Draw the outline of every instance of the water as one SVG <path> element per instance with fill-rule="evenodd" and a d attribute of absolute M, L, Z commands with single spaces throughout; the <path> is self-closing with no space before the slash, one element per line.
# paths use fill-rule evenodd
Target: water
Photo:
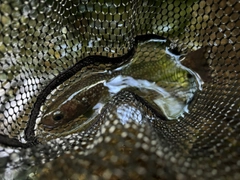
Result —
<path fill-rule="evenodd" d="M 187 80 L 189 80 L 188 87 L 181 91 L 182 90 L 175 92 L 173 87 L 170 91 L 153 81 L 152 82 L 150 76 L 149 79 L 151 80 L 142 79 L 136 79 L 130 76 L 119 75 L 103 83 L 108 89 L 109 93 L 113 96 L 125 88 L 134 87 L 144 93 L 145 90 L 153 90 L 151 91 L 147 91 L 150 95 L 153 91 L 158 93 L 150 101 L 154 102 L 158 106 L 159 110 L 163 113 L 168 120 L 176 119 L 180 116 L 183 116 L 184 113 L 188 112 L 188 102 L 190 102 L 193 97 L 195 92 L 197 89 L 202 90 L 202 86 L 203 82 L 198 74 L 192 70 L 180 64 L 180 62 L 182 55 L 177 55 L 170 52 L 168 47 L 165 47 L 165 54 L 170 56 L 166 59 L 176 66 L 171 69 L 177 69 L 182 68 L 177 74 L 177 71 L 175 75 L 181 74 L 183 71 L 187 72 L 193 76 Z M 159 40 L 157 39 L 153 39 L 141 44 L 140 48 L 153 43 L 156 47 L 158 43 L 162 45 L 166 41 Z M 122 70 L 128 66 L 132 66 L 128 64 L 123 67 L 118 68 L 113 71 L 118 71 Z M 176 78 L 175 80 L 176 83 L 180 84 Z M 138 61 L 135 59 L 131 61 Z M 108 72 L 111 74 L 114 72 Z M 170 84 L 173 82 L 169 82 L 169 86 Z M 122 110 L 120 114 L 123 114 Z M 166 69 L 167 72 L 167 66 Z M 175 94 L 178 93 L 178 95 Z"/>
<path fill-rule="evenodd" d="M 188 105 L 197 90 L 201 90 L 203 82 L 198 74 L 180 63 L 180 58 L 183 56 L 173 54 L 166 45 L 165 40 L 154 39 L 139 43 L 136 52 L 132 59 L 126 64 L 118 68 L 96 72 L 89 72 L 81 76 L 76 76 L 67 81 L 68 86 L 62 86 L 48 97 L 49 101 L 46 104 L 46 110 L 44 110 L 40 122 L 46 129 L 52 130 L 64 126 L 72 122 L 75 122 L 74 126 L 68 126 L 68 128 L 81 129 L 94 120 L 101 113 L 103 108 L 112 98 L 125 89 L 130 90 L 138 96 L 142 98 L 161 114 L 168 120 L 177 120 L 179 116 L 183 116 L 183 114 L 188 112 Z M 138 111 L 137 107 L 132 107 L 128 103 L 128 109 L 132 109 L 130 113 L 125 107 L 121 106 L 112 110 L 122 123 L 126 123 L 129 119 L 133 119 L 137 122 L 141 122 L 142 115 L 131 117 L 134 111 Z M 53 114 L 60 114 L 62 117 L 55 118 Z"/>

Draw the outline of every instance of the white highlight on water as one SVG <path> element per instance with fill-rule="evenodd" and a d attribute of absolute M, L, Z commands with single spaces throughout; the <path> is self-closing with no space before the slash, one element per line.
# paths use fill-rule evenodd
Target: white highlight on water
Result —
<path fill-rule="evenodd" d="M 110 94 L 112 94 L 112 95 L 117 93 L 123 89 L 129 87 L 135 87 L 139 89 L 146 89 L 153 90 L 159 93 L 164 97 L 170 96 L 170 95 L 167 91 L 162 88 L 158 86 L 153 82 L 147 81 L 149 80 L 135 79 L 129 76 L 125 76 L 119 75 L 109 80 L 111 81 L 106 82 L 105 80 L 104 85 L 104 86 L 108 87 Z"/>

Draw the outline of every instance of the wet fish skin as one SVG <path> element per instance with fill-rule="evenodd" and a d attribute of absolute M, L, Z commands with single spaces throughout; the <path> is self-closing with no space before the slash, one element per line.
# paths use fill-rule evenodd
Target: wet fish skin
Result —
<path fill-rule="evenodd" d="M 173 89 L 176 85 L 182 88 L 187 88 L 189 84 L 188 78 L 188 72 L 176 66 L 176 65 L 169 55 L 164 51 L 159 51 L 156 57 L 152 58 L 152 61 L 145 61 L 145 59 L 139 62 L 137 58 L 133 61 L 128 64 L 118 68 L 108 71 L 104 71 L 97 73 L 88 74 L 81 78 L 75 82 L 60 94 L 58 95 L 57 99 L 48 106 L 46 111 L 43 116 L 41 123 L 45 128 L 52 129 L 63 125 L 75 119 L 81 115 L 86 118 L 89 118 L 88 114 L 98 102 L 102 101 L 104 103 L 109 99 L 109 95 L 108 88 L 104 86 L 104 82 L 108 81 L 113 78 L 119 75 L 132 77 L 136 79 L 145 79 L 149 81 L 154 82 L 159 86 L 164 85 L 165 88 Z M 166 73 L 166 67 L 168 67 L 168 71 Z"/>

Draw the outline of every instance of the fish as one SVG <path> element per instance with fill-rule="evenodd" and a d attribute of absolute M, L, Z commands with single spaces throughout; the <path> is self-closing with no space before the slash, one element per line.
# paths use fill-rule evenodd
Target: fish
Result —
<path fill-rule="evenodd" d="M 103 71 L 90 73 L 86 74 L 75 81 L 61 92 L 57 96 L 56 100 L 51 102 L 46 108 L 46 110 L 43 114 L 40 123 L 46 129 L 53 129 L 65 125 L 81 116 L 85 120 L 92 118 L 93 120 L 96 114 L 100 113 L 103 106 L 97 106 L 100 104 L 104 104 L 120 91 L 126 88 L 131 88 L 135 92 L 146 99 L 157 111 L 165 112 L 162 108 L 155 100 L 163 97 L 176 96 L 180 101 L 185 102 L 193 95 L 186 97 L 187 92 L 192 88 L 193 81 L 187 70 L 178 65 L 176 61 L 177 58 L 167 53 L 165 46 L 161 43 L 149 40 L 145 43 L 142 43 L 137 49 L 136 53 L 129 63 L 128 63 L 116 68 Z M 149 59 L 144 58 L 140 53 L 144 53 L 140 50 L 146 48 L 151 47 L 152 54 L 151 53 Z M 181 91 L 186 92 L 186 93 L 178 93 Z"/>

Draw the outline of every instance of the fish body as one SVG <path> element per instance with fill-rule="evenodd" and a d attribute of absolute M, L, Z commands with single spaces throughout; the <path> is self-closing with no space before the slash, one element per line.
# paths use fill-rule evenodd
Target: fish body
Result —
<path fill-rule="evenodd" d="M 64 125 L 80 116 L 84 117 L 86 120 L 94 114 L 95 108 L 98 103 L 104 104 L 111 97 L 124 88 L 131 88 L 141 96 L 145 96 L 150 103 L 160 111 L 162 107 L 155 103 L 153 98 L 166 97 L 170 96 L 171 92 L 180 98 L 184 99 L 186 97 L 176 94 L 179 90 L 188 91 L 191 83 L 188 77 L 189 72 L 177 65 L 173 57 L 167 54 L 165 50 L 155 52 L 157 53 L 150 60 L 139 57 L 134 57 L 129 63 L 117 68 L 110 70 L 90 73 L 81 77 L 58 95 L 55 101 L 50 104 L 45 111 L 41 120 L 41 124 L 46 128 L 52 129 Z M 101 107 L 96 110 L 99 112 Z M 176 92 L 173 91 L 177 88 Z"/>

